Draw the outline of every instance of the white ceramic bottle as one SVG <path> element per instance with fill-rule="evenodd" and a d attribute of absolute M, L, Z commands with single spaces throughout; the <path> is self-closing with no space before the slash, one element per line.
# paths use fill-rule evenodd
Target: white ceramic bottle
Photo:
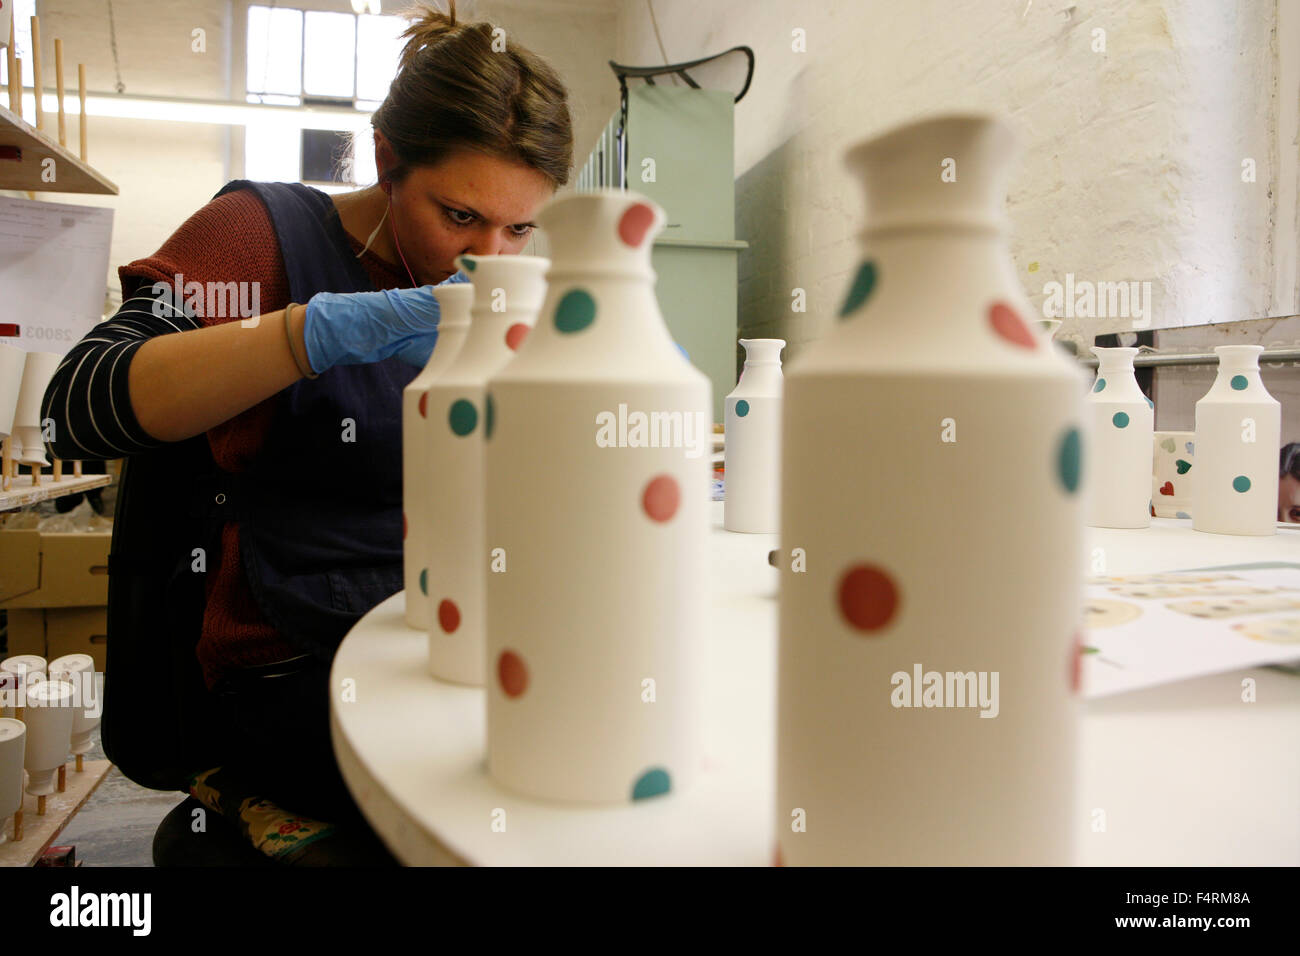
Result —
<path fill-rule="evenodd" d="M 710 383 L 676 349 L 654 298 L 651 246 L 665 219 L 659 206 L 633 192 L 606 190 L 554 199 L 537 217 L 549 238 L 553 261 L 538 325 L 517 356 L 489 384 L 490 429 L 487 441 L 488 541 L 499 560 L 488 574 L 488 770 L 500 785 L 540 799 L 614 805 L 687 788 L 697 769 L 694 675 L 704 634 L 711 405 Z"/>
<path fill-rule="evenodd" d="M 746 352 L 746 359 L 738 384 L 726 398 L 724 407 L 725 425 L 724 529 L 731 531 L 755 533 L 776 533 L 779 521 L 780 435 L 782 379 L 780 352 L 786 341 L 779 339 L 739 339 Z"/>
<path fill-rule="evenodd" d="M 1191 481 L 1193 529 L 1200 531 L 1241 535 L 1270 535 L 1276 533 L 1278 486 L 1278 455 L 1281 442 L 1280 403 L 1268 393 L 1262 382 L 1258 362 L 1262 346 L 1216 346 L 1219 364 L 1215 382 L 1195 407 L 1195 467 Z"/>
<path fill-rule="evenodd" d="M 506 255 L 481 257 L 465 255 L 456 260 L 470 278 L 474 291 L 471 328 L 456 358 L 429 388 L 427 404 L 428 416 L 429 520 L 428 572 L 421 584 L 429 603 L 429 671 L 434 677 L 456 683 L 480 686 L 485 681 L 484 590 L 488 563 L 484 519 L 484 434 L 491 425 L 492 410 L 485 404 L 486 381 L 513 357 L 534 323 L 546 289 L 544 274 L 550 261 L 538 257 Z"/>
<path fill-rule="evenodd" d="M 403 391 L 403 469 L 405 616 L 408 626 L 419 629 L 428 629 L 430 621 L 428 598 L 420 583 L 423 575 L 427 580 L 427 560 L 433 531 L 428 514 L 436 483 L 428 457 L 428 393 L 432 384 L 452 363 L 459 353 L 470 327 L 470 309 L 474 294 L 472 284 L 457 282 L 434 287 L 432 292 L 439 305 L 438 338 L 427 365 Z"/>
<path fill-rule="evenodd" d="M 46 389 L 63 356 L 57 353 L 32 351 L 27 353 L 20 390 L 13 421 L 12 443 L 14 460 L 21 464 L 42 467 L 49 465 L 44 453 L 40 416 L 42 400 Z"/>
<path fill-rule="evenodd" d="M 26 362 L 26 354 L 24 350 L 15 346 L 0 342 L 0 439 L 8 437 L 12 430 L 14 417 L 21 386 L 23 370 Z"/>
<path fill-rule="evenodd" d="M 1133 360 L 1139 350 L 1135 348 L 1107 348 L 1093 347 L 1099 362 L 1098 373 L 1088 397 L 1093 449 L 1089 457 L 1088 504 L 1090 526 L 1106 528 L 1147 528 L 1150 524 L 1154 429 L 1154 407 L 1137 385 Z"/>
<path fill-rule="evenodd" d="M 26 735 L 25 723 L 12 718 L 0 718 L 0 844 L 6 842 L 5 824 L 8 819 L 23 806 L 23 777 Z"/>
<path fill-rule="evenodd" d="M 1086 375 L 1038 332 L 1008 253 L 1003 205 L 1011 136 L 1004 125 L 986 116 L 955 115 L 905 125 L 851 149 L 847 161 L 866 185 L 867 215 L 860 262 L 835 326 L 787 365 L 784 403 L 776 831 L 779 861 L 787 865 L 940 865 L 1063 864 L 1071 860 L 1077 716 L 1072 690 L 1084 551 L 1081 489 Z"/>
<path fill-rule="evenodd" d="M 58 680 L 44 680 L 27 686 L 23 721 L 26 727 L 25 767 L 28 772 L 27 792 L 38 797 L 55 793 L 55 773 L 66 761 L 70 751 L 74 713 L 73 702 L 74 690 L 71 684 Z"/>
<path fill-rule="evenodd" d="M 5 699 L 12 699 L 15 703 L 0 707 L 0 716 L 15 717 L 25 705 L 24 700 L 27 688 L 46 678 L 46 659 L 38 655 L 22 654 L 11 656 L 0 662 L 0 674 L 8 675 L 0 678 L 0 686 L 6 693 Z"/>
<path fill-rule="evenodd" d="M 81 756 L 93 750 L 93 731 L 100 724 L 101 704 L 102 674 L 95 673 L 93 657 L 84 653 L 73 653 L 56 658 L 49 663 L 49 679 L 67 681 L 73 688 L 73 718 L 70 750 L 73 755 Z"/>

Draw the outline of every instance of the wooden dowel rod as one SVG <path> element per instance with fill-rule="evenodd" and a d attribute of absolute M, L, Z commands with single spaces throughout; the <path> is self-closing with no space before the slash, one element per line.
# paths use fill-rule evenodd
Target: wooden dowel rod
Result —
<path fill-rule="evenodd" d="M 3 441 L 0 450 L 0 490 L 8 490 L 10 486 L 10 481 L 13 468 L 11 445 L 11 438 L 7 437 Z"/>
<path fill-rule="evenodd" d="M 56 81 L 58 140 L 61 146 L 66 146 L 66 122 L 64 104 L 64 87 L 63 54 L 62 39 L 55 37 L 54 42 Z"/>
<path fill-rule="evenodd" d="M 62 459 L 54 458 L 53 461 L 53 480 L 56 482 L 62 480 Z"/>
<path fill-rule="evenodd" d="M 75 754 L 75 769 L 78 774 L 84 772 L 84 767 L 83 754 Z"/>
<path fill-rule="evenodd" d="M 7 60 L 9 107 L 10 111 L 21 117 L 21 74 L 16 55 L 16 35 L 14 17 L 11 7 L 10 18 L 10 40 L 6 52 Z"/>
<path fill-rule="evenodd" d="M 33 79 L 33 84 L 35 108 L 35 125 L 38 130 L 44 130 L 44 115 L 42 103 L 42 95 L 43 91 L 41 49 L 39 26 L 39 18 L 33 14 L 31 20 Z"/>
<path fill-rule="evenodd" d="M 77 460 L 73 462 L 74 468 L 74 477 L 82 477 L 82 464 L 81 460 Z"/>
<path fill-rule="evenodd" d="M 37 814 L 43 816 L 46 811 L 46 795 L 39 795 L 37 798 Z"/>
<path fill-rule="evenodd" d="M 13 818 L 14 822 L 14 833 L 13 838 L 14 842 L 20 842 L 23 838 L 23 816 L 24 812 L 21 806 L 15 813 Z"/>
<path fill-rule="evenodd" d="M 66 761 L 58 766 L 57 777 L 57 791 L 61 793 L 66 791 Z"/>
<path fill-rule="evenodd" d="M 22 96 L 21 75 L 22 63 L 21 58 L 14 58 L 10 73 L 9 94 L 11 110 L 18 118 L 22 119 Z"/>
<path fill-rule="evenodd" d="M 83 162 L 87 161 L 87 121 L 85 64 L 78 64 L 78 82 L 80 109 L 79 120 L 80 148 L 80 158 Z"/>

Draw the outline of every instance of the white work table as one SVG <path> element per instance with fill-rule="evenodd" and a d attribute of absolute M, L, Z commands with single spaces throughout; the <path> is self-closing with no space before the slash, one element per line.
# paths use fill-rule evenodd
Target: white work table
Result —
<path fill-rule="evenodd" d="M 331 718 L 335 751 L 346 782 L 375 830 L 398 858 L 409 865 L 770 865 L 774 848 L 777 571 L 766 562 L 776 536 L 732 534 L 722 530 L 722 504 L 713 504 L 711 616 L 701 648 L 707 678 L 701 728 L 703 757 L 697 782 L 685 791 L 617 807 L 588 808 L 539 802 L 502 789 L 485 772 L 485 691 L 437 682 L 426 671 L 427 636 L 404 623 L 404 593 L 395 595 L 369 612 L 344 639 L 333 664 Z M 1078 862 L 1087 865 L 1300 865 L 1300 677 L 1259 667 L 1124 693 L 1082 703 L 1078 801 Z M 1196 533 L 1187 520 L 1157 519 L 1142 531 L 1089 530 L 1090 548 L 1105 548 L 1106 574 L 1153 572 L 1252 562 L 1300 561 L 1300 530 L 1282 529 L 1273 537 L 1247 538 Z M 1241 680 L 1255 679 L 1256 703 L 1241 702 Z M 1104 813 L 1105 830 L 1094 830 L 1097 809 Z"/>

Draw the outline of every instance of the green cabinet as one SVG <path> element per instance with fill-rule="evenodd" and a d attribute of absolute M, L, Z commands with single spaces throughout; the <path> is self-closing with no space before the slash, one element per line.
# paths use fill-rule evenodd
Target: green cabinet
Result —
<path fill-rule="evenodd" d="M 730 92 L 655 85 L 628 88 L 625 123 L 620 109 L 610 120 L 578 177 L 576 189 L 625 188 L 644 194 L 664 208 L 668 221 L 653 249 L 652 261 L 657 275 L 656 293 L 671 334 L 712 382 L 714 422 L 722 422 L 723 397 L 735 386 L 737 327 L 737 255 L 748 245 L 734 237 L 734 96 Z"/>

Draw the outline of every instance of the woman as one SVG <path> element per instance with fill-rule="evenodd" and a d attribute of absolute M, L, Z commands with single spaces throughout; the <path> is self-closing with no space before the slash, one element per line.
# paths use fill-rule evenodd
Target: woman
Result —
<path fill-rule="evenodd" d="M 1277 521 L 1285 523 L 1300 523 L 1300 443 L 1293 442 L 1285 445 L 1280 449 L 1279 470 L 1279 495 Z"/>
<path fill-rule="evenodd" d="M 568 177 L 573 147 L 566 89 L 551 67 L 518 45 L 495 53 L 487 23 L 456 23 L 454 2 L 448 15 L 418 8 L 389 94 L 373 118 L 378 185 L 333 198 L 300 185 L 232 182 L 177 230 L 155 255 L 120 268 L 124 305 L 69 352 L 46 392 L 43 414 L 55 420 L 51 453 L 66 459 L 125 457 L 137 505 L 119 505 L 110 581 L 110 666 L 125 687 L 123 656 L 152 632 L 165 655 L 186 627 L 198 632 L 193 648 L 207 695 L 194 715 L 154 721 L 147 728 L 187 752 L 192 772 L 219 764 L 244 766 L 285 809 L 327 820 L 356 816 L 333 760 L 328 728 L 327 668 L 340 640 L 362 613 L 402 587 L 401 392 L 432 352 L 439 313 L 429 285 L 456 279 L 456 256 L 519 253 L 530 238 L 532 216 Z M 192 283 L 255 283 L 262 315 L 240 322 L 194 297 L 174 302 L 173 289 Z M 112 708 L 114 680 L 110 675 L 106 703 Z"/>

